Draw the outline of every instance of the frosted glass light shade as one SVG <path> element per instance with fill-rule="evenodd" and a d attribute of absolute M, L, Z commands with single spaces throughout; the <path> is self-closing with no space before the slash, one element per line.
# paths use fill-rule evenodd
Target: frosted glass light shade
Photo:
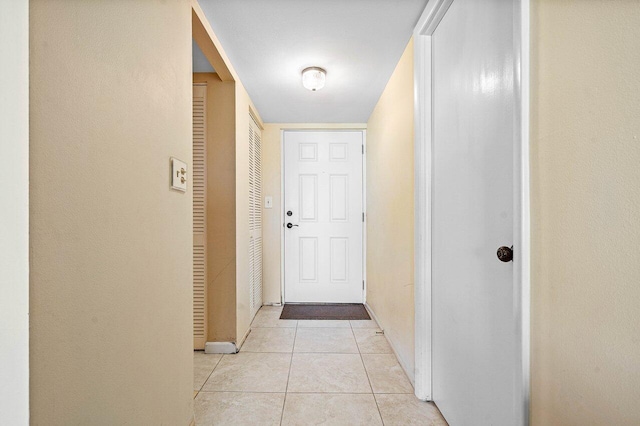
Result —
<path fill-rule="evenodd" d="M 324 69 L 317 67 L 310 67 L 302 70 L 302 82 L 304 87 L 312 91 L 316 91 L 322 89 L 325 85 L 326 76 L 326 72 Z"/>

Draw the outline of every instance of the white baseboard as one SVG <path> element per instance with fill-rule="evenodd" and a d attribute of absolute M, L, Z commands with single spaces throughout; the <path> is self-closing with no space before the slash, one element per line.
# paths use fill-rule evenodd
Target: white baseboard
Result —
<path fill-rule="evenodd" d="M 389 344 L 401 367 L 410 381 L 412 385 L 415 389 L 415 371 L 409 371 L 407 364 L 403 358 L 399 354 L 393 341 L 389 335 L 384 331 L 384 324 L 381 322 L 372 309 L 366 302 L 364 305 L 370 315 L 376 322 L 382 330 L 386 339 Z"/>
<path fill-rule="evenodd" d="M 205 347 L 205 353 L 210 354 L 236 354 L 239 350 L 234 342 L 206 342 Z"/>
<path fill-rule="evenodd" d="M 383 332 L 384 330 L 383 325 L 380 321 L 379 319 L 368 304 L 365 301 L 364 305 L 369 314 L 372 318 L 378 325 Z"/>
<path fill-rule="evenodd" d="M 237 344 L 238 350 L 239 351 L 244 343 L 244 342 L 250 333 L 251 332 L 251 328 L 249 326 L 249 328 L 245 333 L 244 335 Z"/>
<path fill-rule="evenodd" d="M 205 353 L 210 354 L 234 354 L 239 352 L 242 345 L 248 336 L 251 331 L 250 327 L 241 339 L 237 342 L 206 342 L 205 347 Z"/>

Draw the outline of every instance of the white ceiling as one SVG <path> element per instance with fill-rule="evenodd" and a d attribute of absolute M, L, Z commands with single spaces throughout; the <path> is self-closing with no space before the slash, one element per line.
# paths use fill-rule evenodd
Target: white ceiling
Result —
<path fill-rule="evenodd" d="M 262 118 L 266 122 L 299 122 L 303 123 L 342 122 L 362 123 L 367 121 L 407 44 L 427 0 L 198 0 L 201 6 Z M 301 86 L 301 71 L 308 66 L 318 66 L 327 69 L 326 87 L 318 92 L 311 92 Z"/>
<path fill-rule="evenodd" d="M 193 62 L 192 67 L 194 73 L 211 73 L 215 72 L 213 67 L 205 56 L 200 48 L 194 40 L 192 40 L 192 60 Z"/>

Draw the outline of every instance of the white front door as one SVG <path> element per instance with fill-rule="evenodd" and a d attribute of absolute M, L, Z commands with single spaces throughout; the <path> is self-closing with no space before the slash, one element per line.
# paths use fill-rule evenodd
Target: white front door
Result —
<path fill-rule="evenodd" d="M 499 260 L 496 253 L 500 246 L 512 247 L 514 235 L 514 147 L 518 140 L 517 97 L 515 92 L 516 64 L 514 30 L 515 2 L 502 0 L 454 0 L 432 35 L 433 109 L 432 300 L 432 337 L 433 399 L 449 423 L 456 426 L 475 425 L 515 426 L 525 421 L 525 402 L 520 399 L 520 353 L 518 329 L 517 294 L 514 284 L 514 263 Z"/>
<path fill-rule="evenodd" d="M 284 226 L 285 302 L 352 303 L 363 303 L 363 131 L 285 131 L 284 137 Z"/>

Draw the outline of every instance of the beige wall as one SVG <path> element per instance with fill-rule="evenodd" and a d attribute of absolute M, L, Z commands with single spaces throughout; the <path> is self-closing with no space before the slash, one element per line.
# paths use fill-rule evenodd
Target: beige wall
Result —
<path fill-rule="evenodd" d="M 263 197 L 273 196 L 273 209 L 265 209 L 263 200 L 263 296 L 264 304 L 276 304 L 281 303 L 281 232 L 282 228 L 281 209 L 281 136 L 282 130 L 291 129 L 317 129 L 321 130 L 336 129 L 365 129 L 367 124 L 361 123 L 265 123 L 262 135 Z"/>
<path fill-rule="evenodd" d="M 248 333 L 252 319 L 250 309 L 249 257 L 249 136 L 250 108 L 257 113 L 242 83 L 238 81 L 222 81 L 215 73 L 195 73 L 193 82 L 207 82 L 207 122 L 208 126 L 207 145 L 207 175 L 208 277 L 208 342 L 232 341 L 240 345 Z"/>
<path fill-rule="evenodd" d="M 209 139 L 214 148 L 207 153 L 208 163 L 208 236 L 209 319 L 208 341 L 231 341 L 240 346 L 248 333 L 252 319 L 250 307 L 249 258 L 249 138 L 250 109 L 261 126 L 261 118 L 218 39 L 196 1 L 192 0 L 194 21 L 194 35 L 210 60 L 214 60 L 215 69 L 225 71 L 219 75 L 204 73 L 194 75 L 196 79 L 210 82 L 218 91 L 207 98 L 208 108 Z M 219 241 L 212 242 L 212 238 Z"/>
<path fill-rule="evenodd" d="M 216 330 L 224 330 L 224 333 L 209 333 L 208 341 L 231 341 L 240 346 L 248 334 L 251 322 L 249 268 L 249 128 L 251 110 L 261 127 L 262 122 L 258 111 L 253 104 L 227 55 L 196 0 L 191 0 L 193 8 L 194 36 L 204 53 L 218 72 L 215 84 L 224 86 L 223 100 L 217 99 L 215 94 L 207 101 L 216 105 L 212 113 L 219 115 L 212 119 L 220 131 L 216 130 L 215 138 L 223 138 L 220 155 L 215 150 L 208 152 L 209 167 L 221 166 L 224 170 L 213 179 L 208 177 L 208 185 L 217 189 L 224 199 L 213 197 L 207 201 L 209 209 L 223 214 L 225 220 L 216 212 L 207 225 L 213 227 L 222 239 L 215 244 L 221 256 L 215 251 L 209 253 L 212 262 L 216 264 L 219 274 L 213 277 L 209 274 L 210 289 L 214 286 L 214 291 L 209 296 L 209 308 L 215 308 L 214 316 L 209 315 L 209 326 Z M 217 292 L 223 300 L 214 300 Z M 213 238 L 210 231 L 208 237 Z"/>
<path fill-rule="evenodd" d="M 532 406 L 531 418 L 534 425 L 640 425 L 640 341 L 638 329 L 640 322 L 640 146 L 640 3 L 636 1 L 582 1 L 534 0 L 532 12 L 532 168 Z"/>
<path fill-rule="evenodd" d="M 235 310 L 236 288 L 236 189 L 234 184 L 236 171 L 235 154 L 236 121 L 235 112 L 235 83 L 232 81 L 222 82 L 216 73 L 195 73 L 193 77 L 193 82 L 207 82 L 207 269 L 208 328 L 207 335 L 207 342 L 227 342 L 236 340 L 236 319 Z"/>
<path fill-rule="evenodd" d="M 414 187 L 413 62 L 413 41 L 407 46 L 367 124 L 367 302 L 375 314 L 398 355 L 399 359 L 413 382 L 414 376 L 414 273 L 413 265 L 414 245 Z"/>
<path fill-rule="evenodd" d="M 263 196 L 273 196 L 273 209 L 263 209 L 263 230 L 264 252 L 263 266 L 264 286 L 264 304 L 281 303 L 281 132 L 285 129 L 367 129 L 367 240 L 367 278 L 368 284 L 367 299 L 396 349 L 405 369 L 412 372 L 414 367 L 413 304 L 413 62 L 412 43 L 410 42 L 368 123 L 266 123 L 263 133 Z M 396 227 L 398 218 L 403 223 Z M 392 230 L 388 223 L 395 223 Z"/>
<path fill-rule="evenodd" d="M 30 2 L 31 197 L 30 226 L 31 272 L 31 351 L 31 423 L 35 425 L 114 424 L 189 424 L 193 414 L 192 313 L 192 194 L 169 190 L 169 159 L 172 155 L 191 164 L 191 10 L 188 1 L 144 2 L 97 0 L 91 2 L 34 0 Z"/>

